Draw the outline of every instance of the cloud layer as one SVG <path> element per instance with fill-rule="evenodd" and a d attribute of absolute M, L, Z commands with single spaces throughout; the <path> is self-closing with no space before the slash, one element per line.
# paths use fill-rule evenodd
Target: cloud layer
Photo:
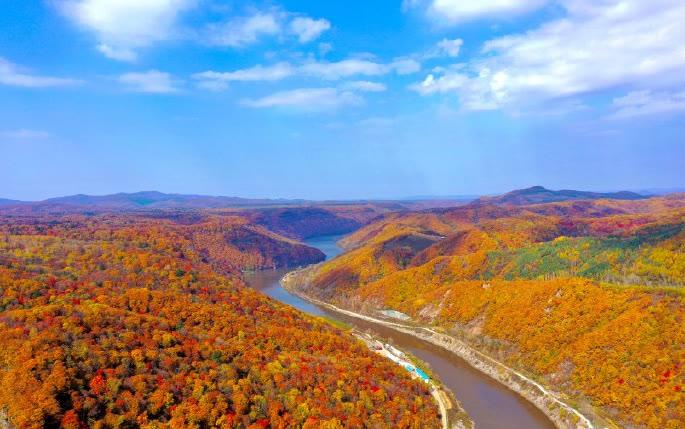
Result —
<path fill-rule="evenodd" d="M 484 45 L 481 57 L 441 73 L 432 74 L 411 88 L 422 94 L 451 93 L 458 95 L 465 109 L 494 109 L 539 100 L 580 95 L 602 90 L 630 87 L 653 89 L 663 85 L 673 85 L 685 82 L 685 13 L 685 3 L 677 0 L 656 0 L 649 2 L 637 0 L 560 0 L 567 12 L 567 16 L 547 23 L 527 33 L 494 39 Z"/>
<path fill-rule="evenodd" d="M 239 48 L 251 45 L 265 38 L 274 38 L 281 39 L 290 36 L 301 43 L 308 43 L 318 38 L 332 26 L 326 19 L 316 19 L 291 13 L 275 7 L 269 9 L 253 11 L 249 14 L 234 16 L 195 28 L 191 26 L 186 28 L 181 25 L 183 14 L 204 5 L 201 0 L 56 0 L 59 10 L 66 16 L 81 27 L 94 33 L 98 41 L 95 48 L 109 59 L 132 62 L 137 59 L 139 50 L 163 41 L 178 39 L 194 39 L 210 45 Z"/>
<path fill-rule="evenodd" d="M 351 58 L 335 62 L 309 60 L 297 65 L 286 62 L 282 62 L 267 66 L 259 65 L 249 68 L 225 72 L 211 71 L 206 71 L 194 74 L 193 77 L 201 88 L 213 90 L 225 90 L 230 82 L 251 82 L 278 81 L 293 77 L 307 77 L 332 81 L 355 76 L 382 76 L 393 72 L 401 75 L 415 73 L 422 67 L 417 61 L 409 59 L 398 59 L 388 63 L 382 63 L 367 59 L 359 58 Z"/>

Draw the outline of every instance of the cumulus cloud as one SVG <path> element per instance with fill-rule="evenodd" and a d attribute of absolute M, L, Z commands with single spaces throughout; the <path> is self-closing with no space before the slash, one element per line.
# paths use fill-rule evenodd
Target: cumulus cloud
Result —
<path fill-rule="evenodd" d="M 73 21 L 82 27 L 95 33 L 99 42 L 96 48 L 109 58 L 118 60 L 129 61 L 135 59 L 135 50 L 165 40 L 178 36 L 177 20 L 181 12 L 191 9 L 197 4 L 197 0 L 58 0 L 57 4 L 62 12 Z"/>
<path fill-rule="evenodd" d="M 614 110 L 610 117 L 613 119 L 627 119 L 641 116 L 645 116 L 678 112 L 685 112 L 685 89 L 674 93 L 668 92 L 660 92 L 656 93 L 648 90 L 641 91 L 634 91 L 613 100 L 612 106 Z"/>
<path fill-rule="evenodd" d="M 194 38 L 210 45 L 240 48 L 253 44 L 264 38 L 283 38 L 287 36 L 294 36 L 302 43 L 313 41 L 330 28 L 331 24 L 325 19 L 315 19 L 294 14 L 276 7 L 263 10 L 257 10 L 242 16 L 232 16 L 222 21 L 193 28 L 182 28 L 180 21 L 184 13 L 204 4 L 203 0 L 54 0 L 63 14 L 78 25 L 94 33 L 98 41 L 96 49 L 108 58 L 121 61 L 134 61 L 140 49 L 168 40 L 182 38 Z"/>
<path fill-rule="evenodd" d="M 169 73 L 154 70 L 143 72 L 139 72 L 127 73 L 120 76 L 118 80 L 125 85 L 132 91 L 137 92 L 163 94 L 168 93 L 173 93 L 178 91 L 173 78 Z"/>
<path fill-rule="evenodd" d="M 288 36 L 295 36 L 300 43 L 308 43 L 316 39 L 332 26 L 327 19 L 315 19 L 305 16 L 301 16 L 276 8 L 265 11 L 257 11 L 248 16 L 232 18 L 226 22 L 209 25 L 206 37 L 210 44 L 238 48 L 248 46 L 268 37 L 284 39 Z"/>
<path fill-rule="evenodd" d="M 0 84 L 11 86 L 34 88 L 57 87 L 63 87 L 76 85 L 83 82 L 75 79 L 47 76 L 38 75 L 31 73 L 25 69 L 0 57 Z"/>
<path fill-rule="evenodd" d="M 435 74 L 429 74 L 423 81 L 414 84 L 410 86 L 411 89 L 423 95 L 428 95 L 438 93 L 445 93 L 456 92 L 464 87 L 469 78 L 464 74 L 457 72 L 445 72 L 441 68 L 440 71 L 445 73 L 437 77 Z"/>
<path fill-rule="evenodd" d="M 293 108 L 302 111 L 310 111 L 333 110 L 345 106 L 363 104 L 363 99 L 358 95 L 352 92 L 329 87 L 322 88 L 303 88 L 278 92 L 261 98 L 243 100 L 242 104 L 249 107 L 258 108 L 283 107 Z"/>
<path fill-rule="evenodd" d="M 405 0 L 403 4 L 403 9 L 419 8 L 423 9 L 427 15 L 440 23 L 448 24 L 452 24 L 486 18 L 507 18 L 512 16 L 530 12 L 541 7 L 546 4 L 549 0 L 479 0 L 475 1 L 461 0 Z"/>
<path fill-rule="evenodd" d="M 459 96 L 463 109 L 492 109 L 533 101 L 572 96 L 624 86 L 633 86 L 642 89 L 653 89 L 658 86 L 678 84 L 685 80 L 685 17 L 685 3 L 678 0 L 657 0 L 647 3 L 640 0 L 559 0 L 566 10 L 566 16 L 549 22 L 527 33 L 494 39 L 484 45 L 481 57 L 472 60 L 466 65 L 428 76 L 412 88 L 422 94 L 453 93 Z"/>
<path fill-rule="evenodd" d="M 298 36 L 300 43 L 306 43 L 315 40 L 323 33 L 331 28 L 331 25 L 329 21 L 325 19 L 314 19 L 307 17 L 295 17 L 290 23 L 290 29 L 294 34 Z"/>
<path fill-rule="evenodd" d="M 335 62 L 310 60 L 296 65 L 286 62 L 282 62 L 267 66 L 259 65 L 249 68 L 226 72 L 208 71 L 194 74 L 193 79 L 197 80 L 199 86 L 203 88 L 218 90 L 226 89 L 230 82 L 239 81 L 243 82 L 276 81 L 291 77 L 306 77 L 327 80 L 337 80 L 354 76 L 382 76 L 393 72 L 399 74 L 408 74 L 420 70 L 420 64 L 414 60 L 402 59 L 396 60 L 389 63 L 383 63 L 363 58 L 351 58 Z"/>

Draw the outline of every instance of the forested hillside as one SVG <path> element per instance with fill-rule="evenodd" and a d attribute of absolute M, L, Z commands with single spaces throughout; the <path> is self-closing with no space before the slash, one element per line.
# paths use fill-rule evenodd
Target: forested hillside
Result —
<path fill-rule="evenodd" d="M 633 201 L 590 200 L 528 205 L 493 205 L 480 202 L 463 207 L 406 214 L 389 214 L 342 240 L 349 252 L 314 269 L 304 291 L 337 304 L 372 314 L 387 308 L 406 313 L 417 323 L 436 326 L 570 394 L 580 403 L 590 403 L 624 426 L 659 428 L 680 428 L 685 419 L 685 195 L 677 195 Z"/>
<path fill-rule="evenodd" d="M 19 428 L 234 428 L 439 427 L 439 417 L 426 386 L 410 379 L 406 370 L 370 352 L 364 345 L 322 320 L 303 315 L 242 285 L 239 270 L 309 262 L 321 259 L 321 253 L 249 222 L 243 217 L 196 213 L 173 214 L 143 215 L 108 214 L 31 217 L 26 215 L 0 217 L 0 422 Z"/>

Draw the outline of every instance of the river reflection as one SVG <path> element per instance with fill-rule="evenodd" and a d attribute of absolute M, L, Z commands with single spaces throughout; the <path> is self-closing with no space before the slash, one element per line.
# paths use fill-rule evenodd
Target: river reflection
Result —
<path fill-rule="evenodd" d="M 453 391 L 475 423 L 477 429 L 524 429 L 555 428 L 544 414 L 516 393 L 469 366 L 466 362 L 446 350 L 406 334 L 398 332 L 384 326 L 328 311 L 289 293 L 281 287 L 279 281 L 288 270 L 267 270 L 246 275 L 247 282 L 252 287 L 279 301 L 316 316 L 324 316 L 347 323 L 361 330 L 370 330 L 401 348 L 410 352 L 428 364 L 445 386 Z M 304 242 L 309 245 L 321 249 L 329 259 L 342 253 L 336 243 L 342 236 L 316 237 Z"/>

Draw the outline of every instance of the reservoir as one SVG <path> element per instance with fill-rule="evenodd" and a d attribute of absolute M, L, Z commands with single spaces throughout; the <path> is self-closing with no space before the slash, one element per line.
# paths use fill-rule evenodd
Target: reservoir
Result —
<path fill-rule="evenodd" d="M 555 427 L 542 412 L 516 393 L 473 368 L 462 359 L 439 347 L 409 335 L 398 332 L 388 327 L 323 309 L 288 292 L 282 288 L 279 281 L 289 270 L 267 270 L 245 275 L 249 285 L 279 301 L 315 316 L 323 316 L 344 322 L 362 331 L 371 330 L 385 341 L 393 344 L 402 350 L 410 352 L 423 361 L 427 363 L 445 387 L 452 391 L 475 423 L 477 429 L 550 429 Z M 336 244 L 341 236 L 316 237 L 304 242 L 308 245 L 318 248 L 329 258 L 337 256 L 342 251 Z"/>

